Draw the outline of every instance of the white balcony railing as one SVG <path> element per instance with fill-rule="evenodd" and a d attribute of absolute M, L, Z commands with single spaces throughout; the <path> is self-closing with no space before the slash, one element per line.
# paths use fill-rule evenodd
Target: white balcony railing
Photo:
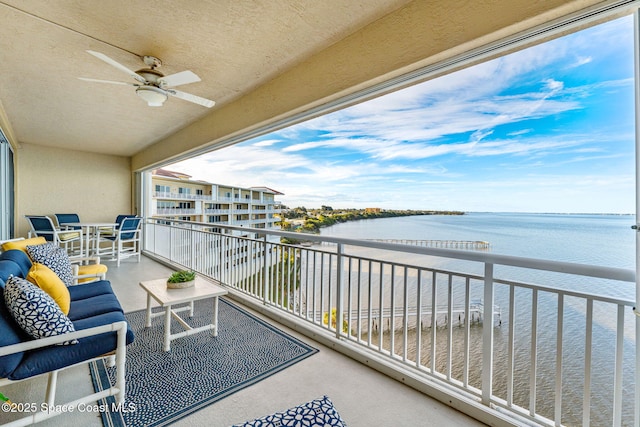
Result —
<path fill-rule="evenodd" d="M 287 321 L 314 337 L 410 385 L 446 401 L 485 422 L 546 425 L 639 425 L 633 415 L 639 399 L 635 396 L 636 324 L 632 300 L 617 295 L 602 295 L 603 284 L 615 284 L 606 288 L 634 287 L 635 273 L 629 270 L 464 251 L 319 236 L 260 229 L 220 226 L 222 234 L 209 232 L 210 224 L 148 219 L 145 225 L 145 249 L 149 254 L 220 281 L 233 290 L 234 295 L 282 321 Z M 306 238 L 306 245 L 278 244 L 279 237 Z M 229 235 L 228 230 L 252 231 L 263 237 L 255 239 Z M 521 272 L 530 272 L 536 283 L 517 280 Z M 401 253 L 413 261 L 397 262 Z"/>
<path fill-rule="evenodd" d="M 159 199 L 173 199 L 184 200 L 182 199 L 189 200 L 212 200 L 212 195 L 189 193 L 162 192 L 155 191 L 153 197 Z"/>
<path fill-rule="evenodd" d="M 157 208 L 156 213 L 158 215 L 195 215 L 201 213 L 199 209 L 191 208 L 179 208 Z"/>

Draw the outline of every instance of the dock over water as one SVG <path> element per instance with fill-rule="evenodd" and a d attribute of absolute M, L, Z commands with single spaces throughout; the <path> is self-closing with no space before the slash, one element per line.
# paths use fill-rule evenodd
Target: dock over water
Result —
<path fill-rule="evenodd" d="M 388 243 L 410 245 L 435 248 L 446 248 L 463 249 L 484 250 L 490 248 L 490 243 L 486 241 L 472 241 L 450 240 L 423 240 L 401 239 L 366 239 L 372 241 Z"/>
<path fill-rule="evenodd" d="M 344 319 L 353 322 L 359 322 L 361 332 L 367 332 L 370 327 L 373 332 L 381 330 L 388 331 L 392 329 L 392 324 L 395 331 L 402 330 L 405 326 L 402 321 L 396 321 L 396 319 L 404 319 L 405 313 L 409 321 L 406 326 L 409 330 L 414 329 L 419 325 L 421 329 L 441 326 L 445 326 L 456 321 L 460 324 L 466 323 L 465 312 L 469 317 L 468 321 L 472 323 L 483 323 L 484 305 L 482 301 L 477 300 L 471 302 L 467 311 L 463 305 L 455 305 L 450 308 L 446 305 L 437 305 L 434 317 L 432 305 L 423 305 L 418 312 L 417 306 L 407 307 L 406 314 L 403 307 L 397 307 L 393 310 L 388 307 L 382 309 L 376 308 L 370 308 L 353 309 L 344 313 Z M 496 305 L 493 312 L 494 325 L 498 326 L 502 324 L 500 307 Z M 324 318 L 326 312 L 315 311 L 309 316 L 319 321 Z"/>

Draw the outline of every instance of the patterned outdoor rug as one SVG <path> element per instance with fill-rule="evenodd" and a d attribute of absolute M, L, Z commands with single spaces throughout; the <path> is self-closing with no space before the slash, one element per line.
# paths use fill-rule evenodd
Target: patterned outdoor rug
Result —
<path fill-rule="evenodd" d="M 127 347 L 126 372 L 126 401 L 122 411 L 102 412 L 102 418 L 104 426 L 164 426 L 288 367 L 319 351 L 281 331 L 224 299 L 220 299 L 218 337 L 213 337 L 210 332 L 199 333 L 171 341 L 171 352 L 163 352 L 163 327 L 164 317 L 154 319 L 152 328 L 144 328 L 145 310 L 138 311 L 125 315 L 135 334 L 135 341 Z M 91 363 L 90 371 L 96 391 L 106 388 L 109 381 L 115 384 L 115 368 L 107 368 L 102 361 Z M 211 322 L 212 310 L 211 299 L 195 302 L 194 318 L 188 319 L 188 312 L 179 313 L 194 328 Z M 113 407 L 114 398 L 110 397 L 98 403 L 108 408 Z M 182 330 L 181 326 L 172 318 L 172 333 Z"/>

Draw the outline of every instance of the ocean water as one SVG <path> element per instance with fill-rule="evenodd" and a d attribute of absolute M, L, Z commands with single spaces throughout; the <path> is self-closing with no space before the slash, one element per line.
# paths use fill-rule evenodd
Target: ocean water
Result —
<path fill-rule="evenodd" d="M 635 222 L 635 215 L 544 214 L 496 213 L 467 213 L 463 215 L 433 215 L 387 218 L 357 221 L 338 224 L 321 230 L 321 235 L 365 239 L 463 240 L 475 240 L 486 241 L 491 244 L 490 253 L 626 268 L 635 269 L 635 231 L 630 228 Z"/>
<path fill-rule="evenodd" d="M 630 228 L 636 223 L 634 215 L 541 214 L 499 213 L 468 213 L 460 216 L 433 215 L 363 220 L 338 224 L 321 230 L 321 235 L 360 239 L 462 240 L 478 240 L 490 242 L 490 248 L 484 251 L 491 253 L 628 269 L 635 269 L 635 231 Z M 612 363 L 616 335 L 612 332 L 616 317 L 615 307 L 595 304 L 594 309 L 591 400 L 591 425 L 611 425 L 612 414 L 613 374 Z M 563 424 L 568 425 L 582 425 L 581 409 L 584 391 L 585 303 L 567 298 L 564 325 L 565 337 L 576 337 L 566 340 L 563 350 Z M 554 298 L 540 292 L 538 310 L 537 361 L 536 384 L 538 397 L 535 401 L 537 411 L 553 419 L 557 304 Z M 592 279 L 568 280 L 564 275 L 504 267 L 498 267 L 495 275 L 527 283 L 537 283 L 631 300 L 635 299 L 635 286 L 630 283 Z M 514 402 L 524 407 L 530 406 L 531 312 L 530 293 L 522 292 L 516 296 L 518 314 L 515 321 L 514 388 Z M 628 309 L 625 318 L 623 423 L 628 426 L 633 424 L 634 334 L 633 316 Z M 494 394 L 501 396 L 506 394 L 507 380 L 504 370 L 507 365 L 508 319 L 503 315 L 503 324 L 494 330 Z M 481 265 L 403 254 L 392 254 L 393 260 L 413 265 L 429 266 L 481 274 Z M 482 326 L 471 327 L 471 349 L 470 384 L 480 386 L 480 371 Z M 458 327 L 452 322 L 454 352 L 462 350 L 464 328 Z M 496 286 L 495 303 L 506 309 L 508 305 L 507 287 Z M 446 333 L 438 333 L 438 348 L 446 347 Z M 454 359 L 453 374 L 458 376 L 464 368 Z M 428 353 L 430 342 L 425 338 L 422 354 Z M 445 367 L 446 361 L 440 358 L 436 365 Z M 402 335 L 398 332 L 396 342 L 402 342 Z M 428 366 L 429 361 L 426 355 L 423 361 Z M 410 348 L 413 337 L 409 335 Z"/>
<path fill-rule="evenodd" d="M 635 269 L 635 231 L 630 228 L 635 222 L 635 215 L 555 214 L 494 213 L 467 213 L 463 215 L 431 215 L 375 219 L 343 223 L 321 229 L 321 235 L 360 239 L 393 239 L 487 241 L 491 247 L 483 252 L 531 258 L 628 269 Z M 635 298 L 635 288 L 631 285 L 622 285 L 618 282 L 608 282 L 600 280 L 586 280 L 576 286 L 575 290 L 594 290 L 612 296 L 631 299 Z M 523 272 L 514 270 L 508 278 L 529 281 L 541 281 L 559 286 L 565 286 L 553 275 L 532 271 Z M 479 266 L 451 261 L 438 266 L 459 269 L 471 269 L 475 273 L 480 273 Z M 422 264 L 421 257 L 405 255 L 394 260 L 417 264 Z"/>

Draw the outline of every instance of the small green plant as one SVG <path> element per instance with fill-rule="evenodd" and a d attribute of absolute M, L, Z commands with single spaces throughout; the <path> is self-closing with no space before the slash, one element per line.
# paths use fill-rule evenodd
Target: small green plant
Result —
<path fill-rule="evenodd" d="M 170 283 L 182 283 L 194 280 L 197 274 L 193 271 L 181 270 L 183 271 L 177 271 L 172 274 L 168 279 L 167 282 Z"/>

